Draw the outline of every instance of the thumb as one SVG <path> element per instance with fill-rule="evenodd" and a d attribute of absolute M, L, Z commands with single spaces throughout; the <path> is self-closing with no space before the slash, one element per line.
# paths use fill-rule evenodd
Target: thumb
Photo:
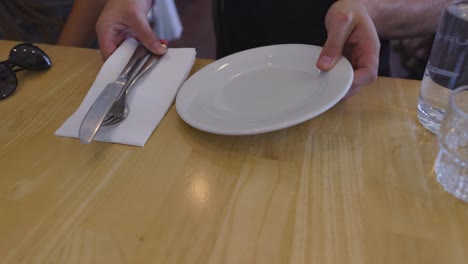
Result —
<path fill-rule="evenodd" d="M 341 56 L 342 52 L 349 35 L 351 34 L 352 28 L 353 19 L 351 14 L 340 11 L 336 11 L 331 8 L 328 12 L 325 20 L 327 31 L 327 39 L 322 49 L 316 64 L 317 68 L 321 70 L 326 71 L 330 70 L 337 62 Z"/>
<path fill-rule="evenodd" d="M 167 44 L 162 42 L 155 34 L 149 24 L 146 17 L 137 17 L 133 24 L 131 26 L 136 34 L 136 37 L 148 50 L 157 55 L 164 55 L 167 51 Z"/>

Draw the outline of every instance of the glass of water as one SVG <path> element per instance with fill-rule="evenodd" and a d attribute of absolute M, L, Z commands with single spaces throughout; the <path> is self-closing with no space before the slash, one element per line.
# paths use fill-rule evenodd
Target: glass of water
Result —
<path fill-rule="evenodd" d="M 447 107 L 449 94 L 457 87 L 464 85 L 468 85 L 468 0 L 453 0 L 453 3 L 446 8 L 441 18 L 434 40 L 430 56 L 421 85 L 420 95 L 418 103 L 418 117 L 421 123 L 432 132 L 436 133 L 439 127 L 445 111 Z"/>
<path fill-rule="evenodd" d="M 440 150 L 435 165 L 435 170 L 438 182 L 449 192 L 458 198 L 468 202 L 468 85 L 457 88 L 450 94 L 448 107 L 437 134 Z"/>

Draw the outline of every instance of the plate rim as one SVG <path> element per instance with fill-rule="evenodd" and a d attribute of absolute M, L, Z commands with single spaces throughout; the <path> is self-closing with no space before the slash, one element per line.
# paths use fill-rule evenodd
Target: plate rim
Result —
<path fill-rule="evenodd" d="M 287 128 L 310 120 L 322 114 L 330 109 L 340 101 L 346 94 L 350 88 L 354 77 L 353 69 L 351 64 L 345 57 L 341 56 L 338 63 L 344 64 L 344 67 L 348 69 L 349 78 L 340 93 L 332 100 L 321 108 L 316 109 L 307 114 L 301 115 L 286 122 L 278 122 L 277 124 L 268 126 L 261 128 L 220 129 L 213 126 L 206 126 L 189 117 L 184 110 L 190 107 L 181 105 L 185 89 L 188 87 L 199 78 L 216 69 L 232 60 L 250 53 L 254 53 L 260 50 L 279 48 L 284 48 L 284 49 L 301 47 L 310 48 L 320 52 L 323 47 L 307 44 L 298 44 L 292 43 L 290 44 L 279 44 L 257 47 L 241 51 L 216 60 L 208 64 L 196 72 L 181 85 L 176 97 L 176 111 L 182 120 L 189 125 L 199 130 L 214 134 L 225 135 L 253 135 L 271 132 Z"/>

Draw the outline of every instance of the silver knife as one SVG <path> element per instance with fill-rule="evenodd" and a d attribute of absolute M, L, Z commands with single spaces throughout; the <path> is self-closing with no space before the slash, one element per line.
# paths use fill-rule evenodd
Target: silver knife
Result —
<path fill-rule="evenodd" d="M 161 55 L 151 55 L 146 61 L 142 68 L 138 72 L 134 72 L 129 79 L 127 83 L 118 96 L 116 100 L 112 106 L 109 110 L 101 125 L 103 127 L 111 127 L 116 125 L 120 123 L 126 119 L 130 111 L 128 103 L 126 98 L 133 87 L 138 81 L 141 78 L 151 69 L 153 68 L 159 63 Z"/>
<path fill-rule="evenodd" d="M 79 130 L 79 136 L 80 142 L 87 144 L 92 141 L 99 129 L 104 118 L 126 84 L 133 73 L 139 71 L 151 54 L 143 45 L 138 45 L 129 61 L 121 73 L 115 81 L 106 85 L 104 89 L 94 102 L 84 118 Z"/>

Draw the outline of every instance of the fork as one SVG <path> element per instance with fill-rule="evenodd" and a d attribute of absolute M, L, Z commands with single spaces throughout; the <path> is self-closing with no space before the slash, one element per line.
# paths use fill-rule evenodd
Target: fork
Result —
<path fill-rule="evenodd" d="M 131 78 L 129 83 L 123 89 L 107 114 L 102 123 L 102 126 L 113 126 L 118 124 L 124 120 L 128 116 L 129 112 L 129 108 L 128 103 L 126 99 L 131 89 L 143 75 L 144 75 L 159 62 L 161 56 L 152 55 L 152 53 L 146 62 L 138 73 L 137 73 Z"/>

